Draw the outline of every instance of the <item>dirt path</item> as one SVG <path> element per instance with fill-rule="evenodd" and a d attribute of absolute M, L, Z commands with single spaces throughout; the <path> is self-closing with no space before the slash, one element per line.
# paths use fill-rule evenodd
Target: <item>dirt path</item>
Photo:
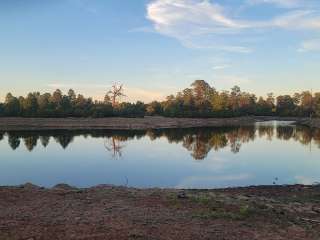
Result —
<path fill-rule="evenodd" d="M 295 240 L 310 239 L 315 240 L 320 238 L 320 187 L 293 186 L 287 187 L 258 187 L 217 190 L 165 190 L 155 189 L 141 190 L 129 188 L 105 186 L 100 186 L 87 189 L 78 189 L 63 185 L 57 186 L 52 189 L 46 189 L 28 184 L 18 187 L 0 187 L 0 239 L 115 239 L 119 240 L 124 239 L 186 239 L 249 240 L 257 239 L 264 240 L 286 239 Z"/>

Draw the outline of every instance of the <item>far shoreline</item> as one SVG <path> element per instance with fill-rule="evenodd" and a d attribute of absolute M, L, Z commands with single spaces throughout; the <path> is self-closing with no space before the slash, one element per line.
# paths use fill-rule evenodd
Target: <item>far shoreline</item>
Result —
<path fill-rule="evenodd" d="M 0 118 L 0 131 L 39 130 L 137 130 L 162 129 L 208 127 L 219 127 L 242 126 L 249 126 L 255 124 L 256 122 L 277 120 L 280 121 L 293 121 L 298 124 L 305 125 L 311 127 L 320 128 L 320 119 L 315 119 L 292 117 L 254 116 L 243 117 L 221 118 L 174 118 L 155 116 L 150 116 L 142 118 L 121 118 L 117 117 L 101 118 L 19 118 Z"/>

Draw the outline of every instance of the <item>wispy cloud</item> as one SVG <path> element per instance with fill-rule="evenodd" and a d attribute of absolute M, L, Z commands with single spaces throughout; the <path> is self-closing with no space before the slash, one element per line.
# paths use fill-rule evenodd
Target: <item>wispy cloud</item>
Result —
<path fill-rule="evenodd" d="M 318 39 L 307 40 L 302 43 L 300 48 L 297 50 L 300 52 L 305 52 L 316 51 L 320 51 L 320 38 Z"/>
<path fill-rule="evenodd" d="M 275 27 L 287 29 L 304 30 L 320 30 L 320 16 L 315 13 L 314 11 L 308 10 L 297 10 L 295 11 L 291 11 L 288 13 L 282 15 L 275 18 L 269 22 L 266 22 L 265 26 L 268 27 Z"/>
<path fill-rule="evenodd" d="M 205 35 L 220 34 L 229 34 L 234 33 L 239 30 L 246 27 L 245 23 L 234 20 L 225 15 L 222 6 L 207 1 L 191 0 L 180 1 L 182 0 L 156 0 L 148 4 L 147 9 L 147 18 L 154 23 L 154 28 L 158 33 L 175 38 L 182 42 L 186 47 L 195 48 L 203 48 L 222 49 L 226 51 L 249 52 L 245 46 L 230 45 L 223 44 L 215 39 L 217 41 L 209 41 L 206 43 L 199 43 L 196 39 Z"/>
<path fill-rule="evenodd" d="M 201 0 L 153 0 L 147 6 L 147 18 L 153 23 L 154 31 L 163 35 L 174 38 L 180 41 L 185 47 L 197 49 L 209 49 L 240 53 L 251 53 L 253 49 L 248 41 L 244 40 L 249 34 L 252 38 L 260 29 L 269 30 L 276 28 L 284 30 L 310 30 L 308 31 L 320 30 L 320 18 L 319 11 L 316 11 L 300 0 L 247 0 L 247 4 L 251 5 L 256 4 L 273 4 L 285 8 L 282 13 L 264 20 L 258 19 L 242 19 L 237 16 L 236 11 L 232 11 L 232 6 L 220 5 L 215 1 Z M 228 11 L 224 10 L 228 7 Z"/>

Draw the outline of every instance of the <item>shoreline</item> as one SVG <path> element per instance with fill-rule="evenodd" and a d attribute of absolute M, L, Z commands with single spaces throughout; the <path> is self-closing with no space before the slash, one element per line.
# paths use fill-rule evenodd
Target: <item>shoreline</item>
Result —
<path fill-rule="evenodd" d="M 313 119 L 290 117 L 248 117 L 226 118 L 177 118 L 155 117 L 133 118 L 120 118 L 112 117 L 110 118 L 0 118 L 0 131 L 32 130 L 138 130 L 159 129 L 182 128 L 209 127 L 247 126 L 252 125 L 260 121 L 280 120 L 281 121 L 292 121 L 312 127 L 320 128 L 320 119 Z"/>
<path fill-rule="evenodd" d="M 320 185 L 308 186 L 301 185 L 281 186 L 260 186 L 206 190 L 186 189 L 142 189 L 101 185 L 89 188 L 74 188 L 62 183 L 52 188 L 43 188 L 29 184 L 12 187 L 0 187 L 0 239 L 115 239 L 119 240 L 132 239 L 207 239 L 243 240 L 252 239 L 266 240 L 277 239 L 309 240 L 320 239 L 320 201 L 319 197 Z"/>

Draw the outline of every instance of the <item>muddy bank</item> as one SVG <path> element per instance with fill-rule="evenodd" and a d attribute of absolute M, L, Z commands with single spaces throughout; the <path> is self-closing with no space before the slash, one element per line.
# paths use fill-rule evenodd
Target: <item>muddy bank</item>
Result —
<path fill-rule="evenodd" d="M 144 118 L 99 118 L 95 119 L 91 118 L 18 118 L 0 118 L 0 130 L 4 131 L 17 130 L 54 130 L 58 129 L 69 130 L 80 130 L 103 129 L 128 130 L 164 129 L 169 128 L 180 128 L 203 127 L 235 126 L 253 124 L 255 120 L 249 117 L 239 118 L 217 119 L 216 118 L 208 119 L 180 118 L 150 117 L 146 117 Z"/>
<path fill-rule="evenodd" d="M 0 239 L 149 239 L 225 239 L 246 240 L 251 239 L 270 240 L 279 239 L 314 240 L 320 238 L 320 186 L 273 186 L 240 188 L 213 190 L 182 190 L 140 189 L 106 186 L 99 186 L 87 189 L 72 188 L 66 185 L 60 185 L 48 190 L 29 184 L 18 187 L 0 187 Z"/>
<path fill-rule="evenodd" d="M 312 127 L 320 128 L 320 119 L 314 119 L 291 117 L 250 117 L 228 118 L 205 118 L 201 119 L 197 118 L 177 118 L 155 117 L 146 117 L 144 118 L 0 118 L 0 130 L 3 131 L 26 130 L 88 130 L 96 129 L 125 130 L 138 130 L 157 129 L 180 128 L 205 127 L 217 127 L 240 126 L 245 126 L 254 124 L 255 122 L 276 120 L 283 121 L 293 121 L 297 123 Z"/>

